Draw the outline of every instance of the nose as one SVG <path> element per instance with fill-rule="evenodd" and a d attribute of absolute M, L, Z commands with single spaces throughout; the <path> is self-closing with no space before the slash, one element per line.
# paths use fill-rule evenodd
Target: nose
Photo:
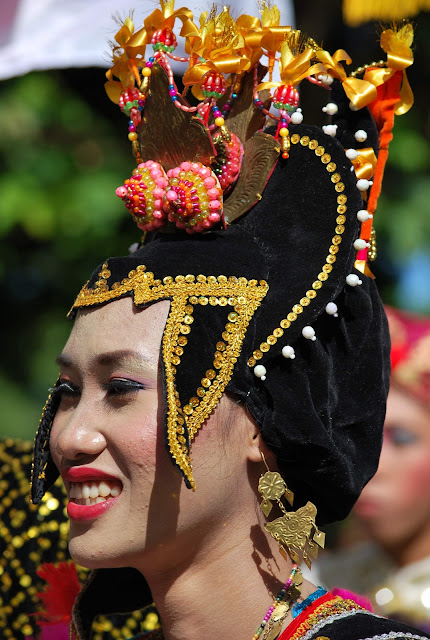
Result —
<path fill-rule="evenodd" d="M 50 440 L 51 453 L 55 461 L 79 461 L 82 463 L 92 460 L 102 453 L 107 446 L 107 442 L 105 437 L 100 428 L 100 415 L 97 419 L 97 412 L 86 409 L 79 403 L 77 407 L 72 411 L 64 414 L 59 413 L 54 420 Z"/>

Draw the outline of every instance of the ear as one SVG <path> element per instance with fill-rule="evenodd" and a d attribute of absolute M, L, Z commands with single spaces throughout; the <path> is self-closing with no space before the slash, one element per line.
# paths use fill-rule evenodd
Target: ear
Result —
<path fill-rule="evenodd" d="M 245 431 L 246 435 L 247 457 L 250 462 L 261 463 L 263 464 L 262 453 L 270 469 L 277 469 L 276 458 L 274 454 L 264 441 L 258 426 L 251 414 L 245 407 L 242 407 L 242 418 L 246 424 Z"/>

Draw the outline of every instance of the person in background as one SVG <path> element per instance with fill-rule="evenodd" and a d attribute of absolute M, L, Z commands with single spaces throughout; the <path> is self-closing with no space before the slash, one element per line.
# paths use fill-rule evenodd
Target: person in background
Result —
<path fill-rule="evenodd" d="M 364 489 L 354 509 L 354 518 L 367 540 L 352 549 L 324 557 L 319 565 L 320 579 L 324 585 L 347 588 L 370 597 L 376 610 L 384 615 L 408 622 L 426 631 L 430 631 L 430 319 L 408 313 L 386 306 L 392 343 L 391 356 L 392 369 L 381 457 L 377 473 Z"/>

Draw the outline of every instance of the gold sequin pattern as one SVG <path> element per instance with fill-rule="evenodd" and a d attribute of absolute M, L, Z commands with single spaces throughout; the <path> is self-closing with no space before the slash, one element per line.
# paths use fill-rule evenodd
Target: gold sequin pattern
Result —
<path fill-rule="evenodd" d="M 337 167 L 323 146 L 319 145 L 317 140 L 297 134 L 293 134 L 290 141 L 293 146 L 299 144 L 314 152 L 325 167 L 336 192 L 341 194 L 337 196 L 337 214 L 341 214 L 336 217 L 332 242 L 328 250 L 326 261 L 316 279 L 312 284 L 310 289 L 305 293 L 298 303 L 294 304 L 284 319 L 279 322 L 281 328 L 288 329 L 312 303 L 323 283 L 327 281 L 336 261 L 336 256 L 345 230 L 344 223 L 346 222 L 347 196 L 343 193 L 345 186 L 341 179 L 341 175 L 336 171 Z M 253 352 L 252 356 L 248 358 L 247 363 L 249 367 L 254 367 L 259 360 L 268 352 L 273 343 L 267 337 Z M 276 335 L 274 330 L 271 335 Z"/>
<path fill-rule="evenodd" d="M 162 350 L 165 373 L 167 396 L 167 438 L 171 455 L 191 486 L 195 488 L 189 449 L 184 426 L 188 432 L 190 443 L 198 430 L 213 411 L 230 379 L 242 345 L 248 325 L 256 309 L 268 291 L 266 281 L 232 276 L 179 275 L 175 277 L 167 276 L 161 281 L 143 265 L 139 266 L 120 282 L 115 283 L 109 288 L 107 280 L 110 275 L 108 264 L 104 262 L 94 289 L 84 285 L 71 310 L 108 302 L 129 293 L 133 294 L 134 304 L 140 305 L 164 299 L 171 299 L 170 310 L 162 340 Z M 214 369 L 202 376 L 201 383 L 190 401 L 181 406 L 176 385 L 176 367 L 180 365 L 180 357 L 177 350 L 179 346 L 186 348 L 187 336 L 192 330 L 193 321 L 192 308 L 198 304 L 231 308 L 227 315 L 228 321 L 217 345 L 213 358 Z M 267 341 L 267 350 L 271 347 Z"/>

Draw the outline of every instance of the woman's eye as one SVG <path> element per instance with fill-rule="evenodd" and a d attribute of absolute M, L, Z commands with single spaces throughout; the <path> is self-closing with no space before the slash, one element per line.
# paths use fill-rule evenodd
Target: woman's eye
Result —
<path fill-rule="evenodd" d="M 418 441 L 418 437 L 415 433 L 404 427 L 391 427 L 385 431 L 384 436 L 388 438 L 390 442 L 396 446 L 403 446 L 407 445 L 414 444 Z"/>
<path fill-rule="evenodd" d="M 67 381 L 60 381 L 60 383 L 56 388 L 55 386 L 55 391 L 59 392 L 63 395 L 61 396 L 75 397 L 80 394 L 80 389 L 70 381 L 66 380 Z"/>
<path fill-rule="evenodd" d="M 104 385 L 109 396 L 120 396 L 125 394 L 130 393 L 136 392 L 145 388 L 143 384 L 136 381 L 131 380 L 127 379 L 112 379 L 108 384 Z"/>

